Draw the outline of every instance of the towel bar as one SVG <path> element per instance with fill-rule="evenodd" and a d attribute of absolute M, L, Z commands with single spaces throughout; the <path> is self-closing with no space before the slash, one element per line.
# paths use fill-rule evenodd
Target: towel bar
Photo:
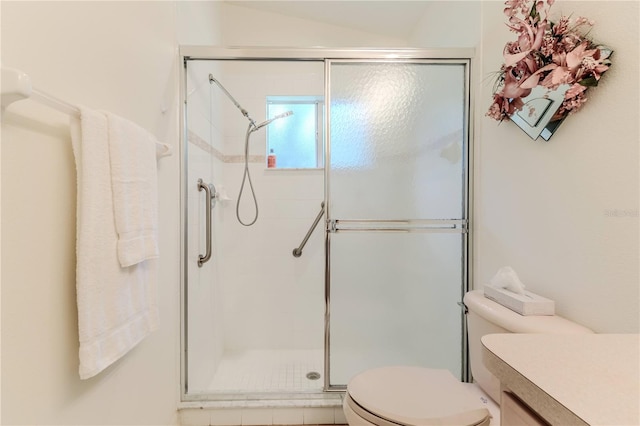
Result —
<path fill-rule="evenodd" d="M 81 112 L 79 107 L 69 103 L 52 95 L 32 87 L 31 80 L 28 74 L 14 68 L 1 67 L 1 74 L 2 86 L 0 92 L 0 114 L 4 114 L 5 109 L 10 105 L 15 102 L 26 99 L 30 99 L 44 105 L 75 118 L 80 118 Z M 157 153 L 158 158 L 171 154 L 171 147 L 167 144 L 156 141 Z"/>

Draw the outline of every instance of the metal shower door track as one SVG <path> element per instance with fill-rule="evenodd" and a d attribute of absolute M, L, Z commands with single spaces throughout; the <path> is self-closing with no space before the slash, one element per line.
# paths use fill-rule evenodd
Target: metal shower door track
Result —
<path fill-rule="evenodd" d="M 470 48 L 432 49 L 402 48 L 285 48 L 259 47 L 219 47 L 184 45 L 179 48 L 181 59 L 186 60 L 300 60 L 323 61 L 329 59 L 372 59 L 376 60 L 429 59 L 439 60 L 446 59 L 469 59 L 475 57 L 475 50 Z"/>

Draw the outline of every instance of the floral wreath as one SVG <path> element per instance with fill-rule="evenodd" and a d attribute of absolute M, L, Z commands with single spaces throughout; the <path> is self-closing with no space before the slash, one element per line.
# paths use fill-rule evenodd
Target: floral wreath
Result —
<path fill-rule="evenodd" d="M 611 65 L 610 57 L 614 51 L 604 45 L 597 45 L 587 38 L 588 31 L 584 31 L 585 27 L 591 28 L 595 22 L 583 17 L 574 20 L 563 15 L 557 23 L 548 20 L 548 13 L 555 0 L 534 0 L 529 7 L 530 0 L 506 0 L 504 12 L 508 19 L 507 27 L 518 36 L 516 41 L 508 42 L 503 51 L 504 61 L 496 81 L 493 92 L 493 102 L 486 115 L 496 120 L 501 121 L 510 117 L 524 106 L 523 98 L 527 97 L 536 86 L 542 86 L 553 91 L 561 85 L 569 85 L 561 105 L 550 121 L 561 120 L 578 111 L 587 100 L 585 93 L 588 87 L 597 86 L 602 75 Z"/>

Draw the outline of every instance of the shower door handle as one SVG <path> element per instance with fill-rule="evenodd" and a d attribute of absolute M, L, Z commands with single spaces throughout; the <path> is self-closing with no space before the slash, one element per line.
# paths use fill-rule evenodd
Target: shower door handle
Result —
<path fill-rule="evenodd" d="M 198 190 L 200 191 L 205 190 L 205 206 L 206 212 L 205 217 L 205 231 L 206 251 L 204 255 L 199 255 L 198 264 L 199 267 L 202 267 L 204 263 L 210 260 L 212 252 L 211 243 L 211 226 L 212 194 L 212 189 L 210 185 L 204 183 L 202 179 L 198 179 Z"/>

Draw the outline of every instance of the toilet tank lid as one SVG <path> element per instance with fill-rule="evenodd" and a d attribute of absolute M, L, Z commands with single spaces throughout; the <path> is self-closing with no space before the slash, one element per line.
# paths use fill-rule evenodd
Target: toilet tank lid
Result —
<path fill-rule="evenodd" d="M 539 316 L 523 316 L 485 297 L 482 290 L 474 290 L 467 293 L 464 298 L 464 303 L 470 311 L 480 316 L 486 320 L 513 333 L 532 333 L 555 334 L 575 334 L 594 333 L 588 328 L 557 315 Z"/>

